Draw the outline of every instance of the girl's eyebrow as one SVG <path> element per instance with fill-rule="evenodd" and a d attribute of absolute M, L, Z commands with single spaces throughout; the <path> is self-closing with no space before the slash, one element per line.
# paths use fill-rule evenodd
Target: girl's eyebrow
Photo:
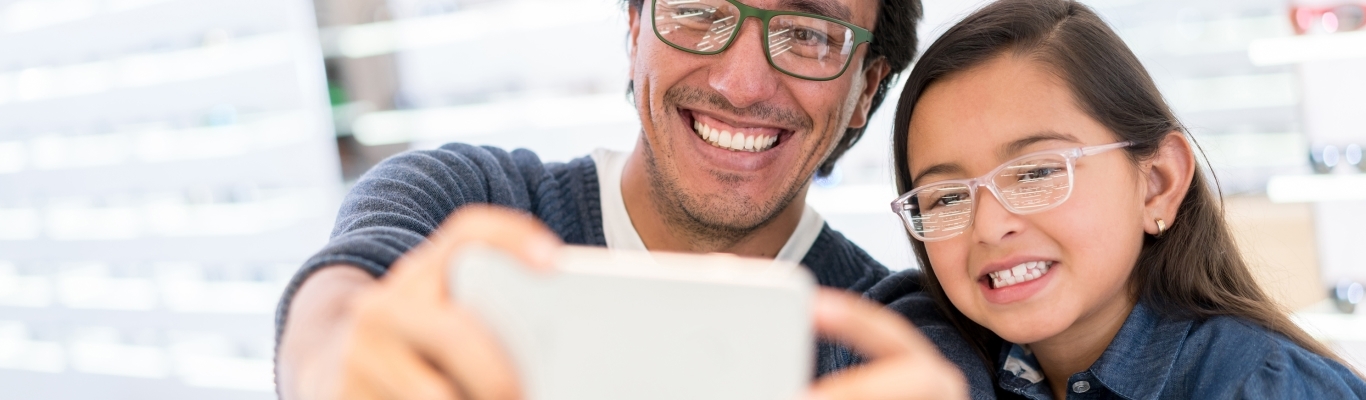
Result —
<path fill-rule="evenodd" d="M 933 174 L 943 174 L 962 173 L 964 170 L 958 163 L 942 163 L 934 165 L 915 175 L 911 181 L 912 183 L 920 181 L 925 176 Z"/>
<path fill-rule="evenodd" d="M 1016 155 L 1035 143 L 1046 141 L 1061 141 L 1081 144 L 1082 142 L 1074 136 L 1066 133 L 1048 130 L 1044 130 L 1029 135 L 1025 137 L 1011 142 L 1003 146 L 998 152 L 998 158 L 1003 160 Z"/>
<path fill-rule="evenodd" d="M 1045 141 L 1061 141 L 1081 144 L 1082 142 L 1073 135 L 1049 130 L 1037 132 L 1002 146 L 997 155 L 999 159 L 1007 159 L 1019 153 L 1031 145 Z M 943 174 L 962 173 L 965 169 L 957 163 L 940 163 L 932 166 L 915 175 L 910 182 L 917 182 L 925 176 L 935 174 Z"/>

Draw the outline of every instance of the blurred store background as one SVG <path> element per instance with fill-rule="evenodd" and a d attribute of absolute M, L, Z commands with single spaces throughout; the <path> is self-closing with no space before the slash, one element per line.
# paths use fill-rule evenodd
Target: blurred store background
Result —
<path fill-rule="evenodd" d="M 273 399 L 273 314 L 280 291 L 297 265 L 326 241 L 339 199 L 360 173 L 389 155 L 453 141 L 535 150 L 545 160 L 569 160 L 599 147 L 630 150 L 640 125 L 626 98 L 625 14 L 616 0 L 0 0 L 0 388 L 0 399 Z M 1205 152 L 1225 191 L 1228 213 L 1263 283 L 1310 330 L 1362 366 L 1366 359 L 1366 312 L 1352 315 L 1365 281 L 1366 177 L 1361 148 L 1366 141 L 1366 31 L 1361 0 L 1098 0 L 1088 2 L 1100 10 L 1144 61 Z M 891 100 L 830 178 L 817 181 L 808 200 L 836 227 L 895 270 L 914 267 L 904 233 L 886 205 L 896 194 L 890 181 Z M 926 0 L 922 47 L 981 1 Z"/>

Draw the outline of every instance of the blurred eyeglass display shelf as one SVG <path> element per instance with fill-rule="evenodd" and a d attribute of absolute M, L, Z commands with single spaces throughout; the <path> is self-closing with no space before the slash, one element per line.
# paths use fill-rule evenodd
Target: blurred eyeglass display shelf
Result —
<path fill-rule="evenodd" d="M 1356 307 L 1343 307 L 1343 302 L 1359 303 L 1362 297 L 1360 282 L 1366 282 L 1366 259 L 1361 256 L 1361 228 L 1366 225 L 1366 172 L 1361 145 L 1366 142 L 1366 124 L 1362 123 L 1360 110 L 1366 109 L 1366 100 L 1359 95 L 1366 89 L 1366 77 L 1359 72 L 1366 70 L 1366 30 L 1362 30 L 1366 10 L 1359 1 L 1294 1 L 1288 15 L 1296 35 L 1258 40 L 1250 46 L 1248 56 L 1257 65 L 1293 65 L 1298 73 L 1302 102 L 1299 114 L 1306 144 L 1310 143 L 1308 162 L 1311 173 L 1272 176 L 1266 186 L 1267 195 L 1275 203 L 1312 203 L 1319 272 L 1324 283 L 1336 283 L 1335 297 L 1339 307 L 1330 307 L 1331 300 L 1298 312 L 1294 319 L 1311 334 L 1342 346 L 1345 356 L 1360 367 L 1366 360 L 1362 355 L 1362 344 L 1366 342 L 1366 316 Z M 1343 296 L 1342 287 L 1355 288 Z"/>
<path fill-rule="evenodd" d="M 108 398 L 273 399 L 273 318 L 277 300 L 295 268 L 325 242 L 342 188 L 312 0 L 23 0 L 0 2 L 0 384 L 7 398 L 79 399 Z"/>

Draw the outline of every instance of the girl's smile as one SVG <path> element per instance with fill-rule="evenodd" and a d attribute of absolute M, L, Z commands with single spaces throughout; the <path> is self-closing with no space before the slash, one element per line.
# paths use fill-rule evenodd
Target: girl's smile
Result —
<path fill-rule="evenodd" d="M 979 285 L 986 300 L 994 304 L 1006 304 L 1024 300 L 1043 290 L 1051 280 L 1052 276 L 1049 272 L 1057 265 L 1057 261 L 1042 260 L 1017 262 L 1011 261 L 993 263 L 982 270 L 978 281 Z"/>

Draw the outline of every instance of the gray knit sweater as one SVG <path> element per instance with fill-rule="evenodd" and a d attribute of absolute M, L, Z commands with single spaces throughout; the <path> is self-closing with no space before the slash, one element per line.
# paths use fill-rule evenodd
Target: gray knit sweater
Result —
<path fill-rule="evenodd" d="M 363 176 L 343 201 L 330 242 L 303 265 L 288 285 L 277 310 L 276 323 L 277 344 L 288 314 L 288 304 L 304 279 L 323 266 L 345 264 L 356 266 L 377 277 L 381 276 L 398 257 L 421 242 L 455 209 L 465 204 L 486 203 L 527 211 L 540 219 L 567 244 L 605 246 L 596 166 L 588 156 L 563 163 L 544 163 L 531 151 L 517 150 L 510 153 L 494 148 L 450 143 L 436 150 L 407 152 L 383 161 Z M 862 293 L 889 274 L 888 270 L 826 224 L 802 261 L 811 271 L 821 285 Z M 843 368 L 856 360 L 849 353 L 829 344 L 822 344 L 818 346 L 817 373 L 821 374 Z"/>

